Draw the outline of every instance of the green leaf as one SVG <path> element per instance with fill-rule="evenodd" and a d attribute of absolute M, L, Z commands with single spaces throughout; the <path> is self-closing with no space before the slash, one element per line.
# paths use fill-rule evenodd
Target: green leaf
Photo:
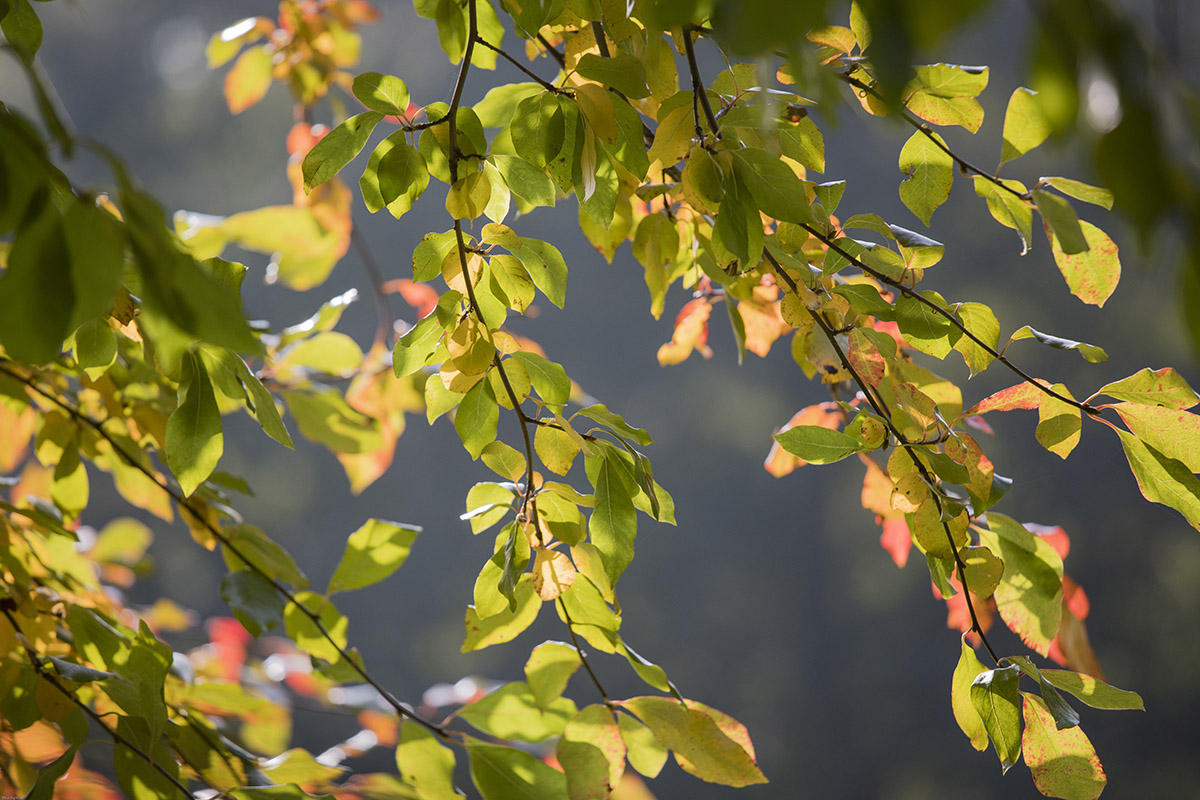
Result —
<path fill-rule="evenodd" d="M 345 649 L 347 644 L 346 633 L 348 621 L 328 598 L 310 591 L 302 591 L 294 594 L 294 602 L 288 604 L 284 611 L 285 632 L 303 652 L 331 663 L 335 663 L 342 658 L 338 648 Z M 301 605 L 316 616 L 319 627 L 308 614 L 301 610 Z"/>
<path fill-rule="evenodd" d="M 369 109 L 389 116 L 405 116 L 409 103 L 409 92 L 405 83 L 399 78 L 374 72 L 368 72 L 355 76 L 351 90 L 355 97 Z"/>
<path fill-rule="evenodd" d="M 560 308 L 564 307 L 567 276 L 567 266 L 560 251 L 551 244 L 531 238 L 521 238 L 519 245 L 507 249 L 520 260 L 529 274 L 535 286 L 555 305 Z"/>
<path fill-rule="evenodd" d="M 1130 467 L 1138 483 L 1139 488 L 1146 499 L 1174 508 L 1194 527 L 1200 530 L 1200 482 L 1187 466 L 1161 453 L 1132 434 L 1117 430 Z"/>
<path fill-rule="evenodd" d="M 819 128 L 810 118 L 805 117 L 794 123 L 786 122 L 780 123 L 778 131 L 781 153 L 796 161 L 808 169 L 821 173 L 825 173 L 825 149 L 823 137 Z M 834 209 L 826 206 L 826 212 L 833 213 Z"/>
<path fill-rule="evenodd" d="M 43 29 L 39 18 L 28 0 L 12 0 L 12 5 L 6 9 L 7 13 L 0 16 L 0 28 L 9 44 L 26 65 L 32 65 L 37 52 L 40 48 L 43 40 Z"/>
<path fill-rule="evenodd" d="M 405 783 L 415 788 L 421 800 L 455 800 L 463 795 L 455 789 L 453 776 L 456 760 L 454 751 L 440 743 L 434 734 L 416 722 L 406 720 L 401 724 L 399 745 L 396 750 L 396 759 L 398 770 Z"/>
<path fill-rule="evenodd" d="M 136 750 L 124 744 L 115 743 L 113 757 L 113 768 L 118 784 L 130 800 L 160 800 L 164 798 L 176 798 L 180 796 L 175 784 L 167 776 L 178 779 L 178 765 L 165 747 L 153 748 L 154 763 L 161 767 L 161 772 L 147 760 L 146 753 L 149 748 L 147 744 Z M 157 736 L 152 738 L 145 720 L 139 717 L 122 715 L 117 718 L 116 733 L 124 742 L 137 743 L 148 743 L 156 740 Z"/>
<path fill-rule="evenodd" d="M 257 638 L 270 629 L 282 624 L 285 601 L 279 594 L 271 583 L 256 573 L 246 570 L 238 570 L 228 573 L 222 580 L 220 586 L 220 596 L 230 607 L 237 619 L 252 637 Z"/>
<path fill-rule="evenodd" d="M 981 340 L 994 351 L 998 350 L 1000 330 L 1000 325 L 994 313 L 989 307 L 979 303 L 968 302 L 959 304 L 955 310 L 959 321 L 976 337 Z M 993 360 L 993 356 L 983 347 L 964 334 L 952 346 L 962 354 L 964 361 L 970 369 L 970 377 L 974 377 L 986 369 Z"/>
<path fill-rule="evenodd" d="M 1188 409 L 1200 402 L 1200 398 L 1179 373 L 1171 367 L 1154 370 L 1144 368 L 1135 374 L 1121 380 L 1107 384 L 1097 391 L 1096 395 L 1104 394 L 1120 400 L 1178 410 Z"/>
<path fill-rule="evenodd" d="M 299 341 L 288 347 L 274 364 L 274 369 L 284 372 L 297 367 L 310 372 L 315 372 L 333 376 L 346 377 L 358 370 L 363 360 L 363 353 L 353 339 L 347 335 L 336 331 L 324 331 Z"/>
<path fill-rule="evenodd" d="M 1099 797 L 1107 782 L 1107 778 L 1091 743 L 1079 727 L 1060 729 L 1056 727 L 1054 718 L 1041 698 L 1022 692 L 1024 703 L 1023 713 L 1025 726 L 1022 742 L 1025 763 L 1029 767 L 1035 784 L 1043 795 L 1071 800 L 1094 800 Z"/>
<path fill-rule="evenodd" d="M 688 764 L 692 773 L 703 780 L 730 786 L 738 787 L 767 782 L 766 778 L 758 768 L 752 749 L 730 738 L 710 716 L 673 699 L 646 696 L 632 698 L 615 704 L 632 712 L 649 728 L 660 743 L 676 753 L 677 759 Z"/>
<path fill-rule="evenodd" d="M 1098 709 L 1121 710 L 1144 710 L 1143 700 L 1137 693 L 1116 688 L 1093 676 L 1081 673 L 1054 669 L 1040 669 L 1041 676 L 1054 686 L 1073 695 L 1087 705 Z"/>
<path fill-rule="evenodd" d="M 1118 403 L 1113 406 L 1132 433 L 1145 444 L 1168 458 L 1179 461 L 1193 473 L 1200 472 L 1200 416 L 1183 411 L 1164 407 L 1137 403 Z"/>
<path fill-rule="evenodd" d="M 570 396 L 571 386 L 570 381 L 561 365 L 549 361 L 538 354 L 527 352 L 517 352 L 510 357 L 523 364 L 528 372 L 533 386 L 545 403 L 560 406 L 567 404 Z"/>
<path fill-rule="evenodd" d="M 960 728 L 970 741 L 975 750 L 982 751 L 987 748 L 988 734 L 983 722 L 971 698 L 971 686 L 977 676 L 987 670 L 978 659 L 973 648 L 967 645 L 965 634 L 961 643 L 961 656 L 953 674 L 951 697 L 953 714 Z"/>
<path fill-rule="evenodd" d="M 974 133 L 979 129 L 983 118 L 983 109 L 975 99 L 987 86 L 989 70 L 985 67 L 968 67 L 956 65 L 937 64 L 915 67 L 916 77 L 904 88 L 904 103 L 911 112 L 928 121 L 938 125 L 959 125 Z"/>
<path fill-rule="evenodd" d="M 633 498 L 637 490 L 635 484 L 622 459 L 611 447 L 598 442 L 598 451 L 584 462 L 588 477 L 595 490 L 595 507 L 590 518 L 588 527 L 590 539 L 600 553 L 610 585 L 614 585 L 619 576 L 632 560 L 637 527 Z"/>
<path fill-rule="evenodd" d="M 821 464 L 834 463 L 862 449 L 861 441 L 844 433 L 819 426 L 798 425 L 773 436 L 784 450 L 810 463 Z"/>
<path fill-rule="evenodd" d="M 1069 201 L 1057 195 L 1034 188 L 1032 193 L 1035 204 L 1044 221 L 1048 237 L 1064 254 L 1071 255 L 1087 252 L 1089 243 L 1082 230 L 1079 219 Z"/>
<path fill-rule="evenodd" d="M 371 519 L 349 536 L 344 552 L 330 580 L 326 594 L 362 588 L 384 580 L 404 564 L 416 538 L 421 531 L 420 527 L 376 519 Z"/>
<path fill-rule="evenodd" d="M 334 796 L 327 793 L 313 795 L 308 793 L 294 783 L 284 785 L 236 788 L 232 790 L 231 795 L 236 800 L 334 800 Z"/>
<path fill-rule="evenodd" d="M 1078 726 L 1080 717 L 1058 691 L 1055 686 L 1046 680 L 1039 670 L 1027 656 L 1012 656 L 1005 659 L 1018 666 L 1022 673 L 1031 678 L 1039 684 L 1039 690 L 1046 705 L 1053 717 L 1057 728 L 1061 730 Z"/>
<path fill-rule="evenodd" d="M 659 743 L 652 732 L 635 717 L 629 714 L 618 714 L 617 719 L 621 736 L 626 748 L 628 761 L 633 768 L 646 777 L 652 779 L 658 776 L 669 755 L 668 748 Z"/>
<path fill-rule="evenodd" d="M 900 152 L 899 169 L 906 177 L 900 185 L 900 196 L 905 205 L 928 226 L 935 210 L 948 200 L 953 183 L 954 161 L 937 143 L 945 144 L 937 133 L 917 131 L 908 140 Z"/>
<path fill-rule="evenodd" d="M 801 223 L 812 221 L 813 217 L 807 201 L 807 196 L 802 182 L 790 168 L 776 157 L 763 150 L 752 148 L 733 150 L 733 165 L 738 177 L 748 189 L 758 208 L 768 215 L 782 221 Z"/>
<path fill-rule="evenodd" d="M 474 606 L 468 606 L 465 620 L 466 636 L 461 649 L 464 653 L 511 641 L 533 623 L 539 613 L 541 601 L 533 590 L 531 575 L 526 574 L 521 576 L 514 593 L 516 603 L 515 608 L 506 607 L 501 612 L 481 619 Z"/>
<path fill-rule="evenodd" d="M 624 773 L 626 750 L 614 711 L 601 704 L 592 704 L 580 711 L 567 725 L 556 747 L 556 755 L 567 777 L 569 800 L 592 800 L 609 797 Z"/>
<path fill-rule="evenodd" d="M 484 96 L 473 108 L 481 123 L 486 128 L 499 128 L 512 120 L 517 106 L 524 99 L 541 93 L 543 89 L 540 85 L 530 82 L 503 84 L 490 88 Z"/>
<path fill-rule="evenodd" d="M 961 554 L 966 571 L 966 583 L 972 593 L 984 601 L 992 596 L 1002 577 L 1004 570 L 1004 563 L 985 547 L 979 546 L 969 546 L 962 549 Z"/>
<path fill-rule="evenodd" d="M 404 140 L 393 140 L 380 157 L 376 170 L 376 176 L 380 199 L 392 215 L 398 218 L 413 206 L 428 185 L 430 173 L 424 155 Z M 383 141 L 378 148 L 384 148 Z"/>
<path fill-rule="evenodd" d="M 430 314 L 421 320 L 398 339 L 393 351 L 393 370 L 396 377 L 401 378 L 414 373 L 424 367 L 437 350 L 443 334 L 444 330 L 435 314 Z"/>
<path fill-rule="evenodd" d="M 185 356 L 178 394 L 178 405 L 167 421 L 166 434 L 166 460 L 179 482 L 184 494 L 190 496 L 214 469 L 223 452 L 223 439 L 220 413 L 209 377 L 200 359 L 193 352 Z"/>
<path fill-rule="evenodd" d="M 1020 671 L 1016 664 L 999 669 L 987 670 L 979 674 L 971 684 L 970 693 L 972 703 L 992 743 L 1001 762 L 1004 773 L 1017 762 L 1021 752 L 1021 720 L 1020 699 L 1018 687 Z"/>
<path fill-rule="evenodd" d="M 75 757 L 80 745 L 76 744 L 70 747 L 50 763 L 38 769 L 35 783 L 24 796 L 22 800 L 52 800 L 55 793 L 55 784 L 69 769 Z"/>
<path fill-rule="evenodd" d="M 1109 190 L 1074 180 L 1060 177 L 1043 177 L 1040 182 L 1048 184 L 1062 193 L 1081 201 L 1100 206 L 1110 211 L 1114 200 L 1113 193 Z"/>
<path fill-rule="evenodd" d="M 483 380 L 471 387 L 460 403 L 454 419 L 455 429 L 472 459 L 478 458 L 487 444 L 495 440 L 499 416 L 499 407 L 489 381 Z"/>
<path fill-rule="evenodd" d="M 592 54 L 587 54 L 580 58 L 576 66 L 576 72 L 583 77 L 605 84 L 633 99 L 645 98 L 650 95 L 645 68 L 639 59 L 631 55 L 621 53 L 607 58 Z"/>
<path fill-rule="evenodd" d="M 69 328 L 76 328 L 91 321 L 97 327 L 105 323 L 121 283 L 125 265 L 126 239 L 118 221 L 106 210 L 89 203 L 77 202 L 69 207 L 63 217 L 63 230 L 70 259 L 71 279 L 74 295 L 74 305 Z M 111 328 L 106 337 L 111 336 Z"/>
<path fill-rule="evenodd" d="M 313 391 L 283 391 L 282 396 L 303 435 L 341 453 L 363 453 L 381 449 L 383 442 L 377 422 L 350 407 L 335 389 Z"/>
<path fill-rule="evenodd" d="M 293 448 L 293 442 L 282 420 L 273 395 L 251 371 L 243 360 L 230 350 L 225 348 L 222 359 L 232 364 L 242 385 L 249 390 L 251 410 L 264 432 L 273 439 L 289 448 Z"/>
<path fill-rule="evenodd" d="M 1017 194 L 1003 189 L 986 177 L 976 175 L 973 179 L 976 194 L 986 200 L 990 215 L 1003 225 L 1017 231 L 1022 243 L 1021 256 L 1029 252 L 1032 236 L 1032 206 L 1020 196 L 1025 194 L 1027 190 L 1021 182 L 1008 179 L 1002 181 L 1003 185 L 1013 189 Z"/>
<path fill-rule="evenodd" d="M 571 416 L 572 420 L 580 416 L 590 419 L 603 425 L 620 435 L 642 446 L 647 446 L 653 443 L 648 433 L 643 429 L 630 426 L 620 415 L 610 411 L 602 404 L 593 404 L 582 409 Z"/>
<path fill-rule="evenodd" d="M 46 363 L 59 356 L 75 303 L 69 255 L 60 215 L 52 203 L 44 201 L 36 212 L 29 212 L 16 235 L 7 259 L 7 267 L 0 276 L 0 342 L 11 357 L 36 364 Z"/>
<path fill-rule="evenodd" d="M 526 98 L 518 104 L 509 127 L 513 146 L 516 154 L 537 168 L 544 169 L 563 150 L 565 131 L 563 109 L 557 96 L 550 92 L 542 92 L 537 95 Z"/>
<path fill-rule="evenodd" d="M 546 173 L 523 158 L 496 154 L 490 157 L 512 193 L 530 205 L 551 207 L 555 206 L 556 196 L 555 188 L 552 180 Z"/>
<path fill-rule="evenodd" d="M 1108 354 L 1100 347 L 1047 334 L 1038 331 L 1027 325 L 1021 328 L 1010 337 L 1009 343 L 1029 338 L 1033 338 L 1043 344 L 1057 349 L 1072 350 L 1078 350 L 1084 359 L 1092 363 L 1099 363 L 1107 360 Z"/>
<path fill-rule="evenodd" d="M 565 475 L 570 469 L 576 457 L 580 451 L 580 446 L 572 436 L 564 430 L 548 425 L 539 425 L 535 433 L 534 445 L 538 456 L 547 469 L 560 475 Z"/>
<path fill-rule="evenodd" d="M 566 778 L 563 773 L 551 767 L 528 753 L 511 748 L 470 742 L 467 748 L 470 759 L 470 768 L 472 780 L 484 800 L 560 800 L 568 796 Z"/>
<path fill-rule="evenodd" d="M 358 155 L 365 145 L 374 129 L 384 115 L 376 111 L 368 111 L 349 118 L 333 129 L 314 145 L 303 160 L 302 171 L 305 187 L 307 191 L 328 181 Z"/>
<path fill-rule="evenodd" d="M 1044 656 L 1048 653 L 1050 644 L 1058 632 L 1062 609 L 1062 561 L 1053 547 L 1042 538 L 1033 534 L 1011 518 L 990 512 L 986 517 L 988 529 L 976 527 L 981 543 L 1004 562 L 1004 573 L 994 595 L 998 611 L 1005 622 L 1030 648 Z"/>
<path fill-rule="evenodd" d="M 571 676 L 578 670 L 582 662 L 578 650 L 573 646 L 564 642 L 546 641 L 534 648 L 524 667 L 527 683 L 535 701 L 540 707 L 545 708 L 563 693 Z"/>
<path fill-rule="evenodd" d="M 247 560 L 256 568 L 271 577 L 299 589 L 307 588 L 309 581 L 294 560 L 282 546 L 272 540 L 261 530 L 252 526 L 241 525 L 231 530 L 226 530 L 227 543 L 223 548 L 223 556 L 228 567 L 232 570 L 248 569 Z"/>
<path fill-rule="evenodd" d="M 464 706 L 457 712 L 458 716 L 485 733 L 500 739 L 530 742 L 539 742 L 561 734 L 568 722 L 578 712 L 575 703 L 569 699 L 560 696 L 543 706 L 538 703 L 528 684 L 520 681 L 504 685 L 481 698 Z"/>
<path fill-rule="evenodd" d="M 1035 97 L 1037 93 L 1024 87 L 1019 87 L 1011 94 L 1004 118 L 1001 164 L 1015 159 L 1036 148 L 1049 136 L 1050 128 Z"/>

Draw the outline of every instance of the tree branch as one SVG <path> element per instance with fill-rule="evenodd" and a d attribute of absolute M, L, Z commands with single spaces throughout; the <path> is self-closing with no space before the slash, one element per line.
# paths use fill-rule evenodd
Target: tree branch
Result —
<path fill-rule="evenodd" d="M 9 369 L 7 358 L 0 362 L 0 371 L 21 382 L 38 394 L 56 405 L 77 421 L 95 430 L 109 445 L 119 457 L 150 480 L 174 502 L 181 512 L 187 514 L 257 575 L 270 583 L 277 593 L 307 617 L 321 635 L 362 679 L 376 690 L 397 715 L 416 722 L 445 740 L 450 738 L 444 729 L 418 715 L 398 700 L 388 691 L 353 658 L 348 650 L 335 640 L 320 620 L 318 615 L 299 602 L 290 589 L 256 563 L 236 546 L 221 529 L 192 508 L 183 495 L 155 473 L 131 455 L 104 429 L 102 424 L 71 404 L 43 389 L 31 378 Z"/>
<path fill-rule="evenodd" d="M 999 663 L 999 659 L 988 641 L 976 614 L 965 574 L 965 565 L 954 542 L 948 523 L 943 518 L 943 508 L 940 495 L 936 489 L 938 482 L 912 450 L 916 443 L 910 442 L 895 425 L 885 405 L 876 399 L 869 386 L 852 365 L 836 337 L 836 332 L 831 329 L 821 314 L 805 305 L 806 310 L 824 334 L 837 354 L 843 366 L 851 375 L 862 391 L 868 402 L 878 415 L 885 420 L 885 424 L 931 489 L 930 495 L 934 501 L 958 571 L 960 583 L 972 623 L 971 629 L 976 633 L 994 662 Z M 776 274 L 786 283 L 793 294 L 799 295 L 798 286 L 767 249 L 763 250 L 764 255 L 772 265 Z"/>
<path fill-rule="evenodd" d="M 558 601 L 558 606 L 564 616 L 572 642 L 579 655 L 582 664 L 602 698 L 605 705 L 611 709 L 615 708 L 592 668 L 574 630 L 573 623 L 565 604 L 560 597 Z"/>
<path fill-rule="evenodd" d="M 524 74 L 540 85 L 546 90 L 558 94 L 570 94 L 565 90 L 556 86 L 540 77 L 518 61 L 506 51 L 492 44 L 481 37 L 477 37 L 475 41 L 479 44 L 493 51 L 502 57 Z"/>
<path fill-rule="evenodd" d="M 697 101 L 702 106 L 708 126 L 715 136 L 720 137 L 719 125 L 712 108 L 700 74 L 692 37 L 693 29 L 686 26 L 683 31 L 685 53 L 689 67 L 693 91 L 693 110 L 696 134 L 698 138 L 703 139 L 704 133 L 700 123 L 699 113 L 697 109 Z"/>
<path fill-rule="evenodd" d="M 386 294 L 383 290 L 384 278 L 365 238 L 361 233 L 357 224 L 351 224 L 351 240 L 365 268 L 371 285 L 378 322 L 374 343 L 388 346 L 392 344 L 390 340 L 394 334 L 394 318 L 391 313 Z"/>

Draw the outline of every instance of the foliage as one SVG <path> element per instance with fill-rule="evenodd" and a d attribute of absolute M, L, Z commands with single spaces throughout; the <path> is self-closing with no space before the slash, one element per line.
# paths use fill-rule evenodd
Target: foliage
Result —
<path fill-rule="evenodd" d="M 938 64 L 899 69 L 920 37 L 953 24 L 966 4 L 949 4 L 932 18 L 920 3 L 895 27 L 898 4 L 855 2 L 847 25 L 826 25 L 819 4 L 778 21 L 767 5 L 416 0 L 459 74 L 449 101 L 416 105 L 401 77 L 346 71 L 358 62 L 358 27 L 377 16 L 364 0 L 283 0 L 278 19 L 248 18 L 213 36 L 207 55 L 213 68 L 232 61 L 224 83 L 230 111 L 243 112 L 283 81 L 304 118 L 288 136 L 293 203 L 216 218 L 182 212 L 168 228 L 163 210 L 104 148 L 67 133 L 34 66 L 42 29 L 29 0 L 5 0 L 0 25 L 40 98 L 41 126 L 9 108 L 0 109 L 1 162 L 0 423 L 9 500 L 0 503 L 4 781 L 27 796 L 114 796 L 111 784 L 83 767 L 80 752 L 97 731 L 114 742 L 112 773 L 127 796 L 340 797 L 455 797 L 459 758 L 483 797 L 634 797 L 662 769 L 668 754 L 699 779 L 735 786 L 764 782 L 747 729 L 727 714 L 690 699 L 623 638 L 616 586 L 634 557 L 639 515 L 674 524 L 674 505 L 643 452 L 651 435 L 585 394 L 539 345 L 504 328 L 540 296 L 563 307 L 569 267 L 555 244 L 523 235 L 505 221 L 576 197 L 580 230 L 611 261 L 626 240 L 643 270 L 653 316 L 676 282 L 692 295 L 657 356 L 664 366 L 709 353 L 709 321 L 722 304 L 739 351 L 764 356 L 782 342 L 802 372 L 828 385 L 833 400 L 799 410 L 778 432 L 764 466 L 775 476 L 856 456 L 865 469 L 862 498 L 898 566 L 917 549 L 964 642 L 952 679 L 953 715 L 976 750 L 993 746 L 1005 771 L 1023 758 L 1044 795 L 1096 798 L 1107 779 L 1068 696 L 1098 709 L 1142 708 L 1138 695 L 1107 685 L 1086 637 L 1087 595 L 1063 569 L 1070 542 L 1062 528 L 1023 524 L 992 510 L 1009 488 L 981 446 L 991 413 L 1037 410 L 1036 441 L 1065 460 L 1081 439 L 1084 418 L 1114 430 L 1143 494 L 1200 526 L 1200 417 L 1188 412 L 1200 399 L 1174 369 L 1143 370 L 1078 399 L 1065 385 L 1031 377 L 1008 351 L 1024 339 L 1103 363 L 1102 348 L 1022 326 L 1002 341 L 1002 323 L 988 306 L 917 288 L 945 256 L 942 243 L 870 213 L 836 216 L 846 183 L 811 179 L 828 169 L 816 98 L 842 83 L 870 115 L 898 117 L 914 131 L 899 153 L 900 199 L 927 227 L 961 171 L 998 223 L 1017 232 L 1020 253 L 1034 247 L 1035 214 L 1071 294 L 1102 307 L 1120 280 L 1119 249 L 1102 229 L 1077 217 L 1076 202 L 1111 209 L 1115 200 L 1146 228 L 1164 211 L 1130 200 L 1139 178 L 1110 170 L 1113 192 L 1065 177 L 1013 178 L 975 168 L 948 145 L 954 126 L 979 131 L 988 68 Z M 466 451 L 498 477 L 470 488 L 463 517 L 475 535 L 499 528 L 465 614 L 464 652 L 510 642 L 551 605 L 571 640 L 534 646 L 522 681 L 451 695 L 416 712 L 379 684 L 359 656 L 332 596 L 389 579 L 419 544 L 418 527 L 372 518 L 351 534 L 329 585 L 318 592 L 288 552 L 234 510 L 245 481 L 220 470 L 225 414 L 247 412 L 273 441 L 290 448 L 294 431 L 334 452 L 358 492 L 388 470 L 408 413 L 450 417 Z M 374 277 L 373 294 L 399 293 L 416 311 L 416 325 L 395 324 L 383 301 L 377 338 L 367 353 L 335 328 L 352 294 L 329 299 L 308 320 L 266 330 L 247 323 L 238 294 L 246 267 L 220 258 L 230 244 L 272 255 L 270 278 L 298 290 L 321 285 L 356 238 L 343 170 L 375 140 L 358 188 L 367 209 L 400 218 L 441 182 L 450 228 L 425 235 L 412 255 L 412 280 Z M 237 620 L 210 620 L 207 646 L 177 654 L 159 637 L 193 624 L 169 599 L 138 613 L 108 589 L 135 581 L 154 532 L 131 518 L 87 528 L 90 480 L 106 472 L 125 501 L 166 521 L 180 515 L 199 547 L 221 551 L 229 570 L 218 589 Z M 1020 159 L 1074 118 L 1059 64 L 1039 50 L 1039 92 L 1016 86 L 1004 117 L 1001 165 Z M 319 756 L 289 746 L 289 713 L 264 686 L 275 685 L 357 711 L 361 732 Z M 960 357 L 971 374 L 1008 369 L 1015 385 L 967 406 L 962 388 L 925 365 Z M 584 647 L 621 657 L 657 695 L 613 699 L 594 674 Z M 55 163 L 79 146 L 99 152 L 113 171 L 112 196 L 75 187 Z M 461 102 L 469 80 L 503 57 L 529 80 L 496 86 L 473 108 Z M 1045 668 L 1025 655 L 999 656 L 986 638 L 995 614 L 1036 654 L 1068 669 Z M 346 775 L 341 762 L 372 747 L 395 748 L 398 773 Z M 703 78 L 695 49 L 700 40 L 759 58 Z M 564 691 L 573 675 L 585 675 L 600 701 L 580 708 Z M 284 632 L 268 660 L 247 659 L 249 638 Z M 500 417 L 512 414 L 521 435 L 516 447 L 497 438 Z M 326 97 L 339 122 L 331 128 L 311 122 Z M 528 62 L 501 46 L 515 35 Z"/>

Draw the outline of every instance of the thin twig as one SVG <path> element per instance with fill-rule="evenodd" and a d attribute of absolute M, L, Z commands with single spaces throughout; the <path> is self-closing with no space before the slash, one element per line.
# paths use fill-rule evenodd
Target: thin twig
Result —
<path fill-rule="evenodd" d="M 378 322 L 374 343 L 390 346 L 395 330 L 394 326 L 395 320 L 391 313 L 387 297 L 383 289 L 384 279 L 378 264 L 372 253 L 368 243 L 356 224 L 351 225 L 351 240 L 366 270 L 372 289 Z"/>
<path fill-rule="evenodd" d="M 538 41 L 553 58 L 559 64 L 560 68 L 565 69 L 565 58 L 563 54 L 558 51 L 555 47 L 551 45 L 547 39 L 539 32 L 536 37 Z"/>
<path fill-rule="evenodd" d="M 937 482 L 913 451 L 916 444 L 908 440 L 896 426 L 886 409 L 886 405 L 877 401 L 868 384 L 859 374 L 851 363 L 836 337 L 836 332 L 831 329 L 821 314 L 805 305 L 806 309 L 816 324 L 822 331 L 839 357 L 843 367 L 853 378 L 874 410 L 884 421 L 891 434 L 900 445 L 931 489 L 930 495 L 934 501 L 958 571 L 960 583 L 972 623 L 972 630 L 976 633 L 994 662 L 999 663 L 999 659 L 989 643 L 976 615 L 965 573 L 965 565 L 959 553 L 948 524 L 943 518 L 943 508 L 940 496 L 936 489 Z M 785 282 L 793 293 L 799 296 L 798 286 L 793 279 L 782 267 L 768 250 L 764 249 L 764 255 L 772 265 L 776 274 Z"/>
<path fill-rule="evenodd" d="M 545 90 L 558 94 L 569 94 L 566 90 L 558 87 L 540 77 L 518 61 L 506 51 L 492 44 L 481 37 L 477 37 L 475 41 L 479 44 L 493 51 L 502 57 L 524 74 L 542 86 Z"/>
<path fill-rule="evenodd" d="M 611 709 L 615 708 L 610 699 L 592 668 L 574 630 L 574 625 L 564 602 L 560 596 L 558 600 L 558 605 L 565 619 L 572 642 L 587 673 L 603 699 L 604 704 Z"/>

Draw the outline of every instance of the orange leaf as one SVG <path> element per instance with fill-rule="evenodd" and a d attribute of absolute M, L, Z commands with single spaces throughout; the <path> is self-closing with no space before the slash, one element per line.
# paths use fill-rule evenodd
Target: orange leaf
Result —
<path fill-rule="evenodd" d="M 708 321 L 712 308 L 711 303 L 705 298 L 697 298 L 686 304 L 677 315 L 671 341 L 660 347 L 657 356 L 660 364 L 665 366 L 680 363 L 688 358 L 693 350 L 699 351 L 704 358 L 711 358 L 713 351 L 706 345 L 708 333 Z"/>
<path fill-rule="evenodd" d="M 902 515 L 886 517 L 877 515 L 876 522 L 882 525 L 882 533 L 880 539 L 881 547 L 890 554 L 898 568 L 903 568 L 906 564 L 912 545 L 912 538 L 907 523 Z"/>
<path fill-rule="evenodd" d="M 1041 390 L 1029 383 L 1023 382 L 991 395 L 963 413 L 963 417 L 978 415 L 993 411 L 1005 411 L 1017 409 L 1024 409 L 1028 410 L 1038 408 L 1045 394 Z"/>
<path fill-rule="evenodd" d="M 260 101 L 269 90 L 272 80 L 273 58 L 266 46 L 258 46 L 249 49 L 242 53 L 226 76 L 224 90 L 230 113 L 237 114 Z"/>
<path fill-rule="evenodd" d="M 766 357 L 772 345 L 778 338 L 793 329 L 782 319 L 778 301 L 779 289 L 772 285 L 761 285 L 754 288 L 752 299 L 740 301 L 736 307 L 744 323 L 746 349 L 761 357 Z"/>

